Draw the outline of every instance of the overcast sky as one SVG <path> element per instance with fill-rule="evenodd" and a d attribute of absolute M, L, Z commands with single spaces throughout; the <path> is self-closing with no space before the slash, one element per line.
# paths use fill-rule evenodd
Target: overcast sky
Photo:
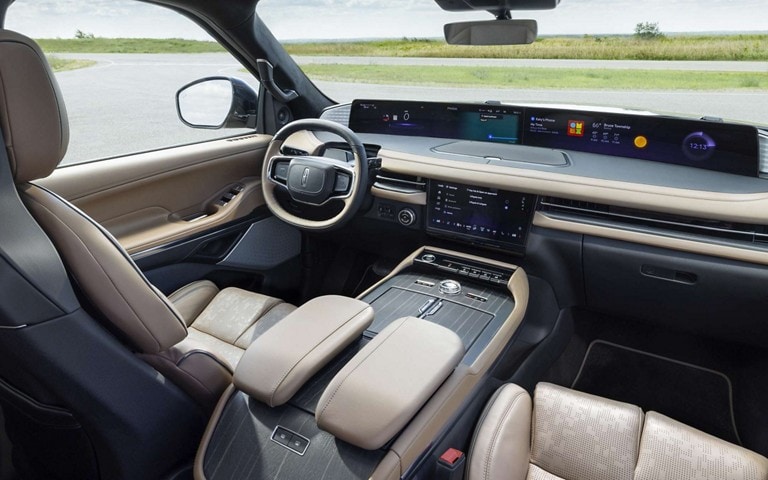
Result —
<path fill-rule="evenodd" d="M 561 0 L 560 7 L 550 11 L 516 12 L 514 18 L 533 18 L 538 20 L 540 34 L 630 34 L 637 23 L 645 21 L 658 22 L 663 32 L 768 31 L 768 0 Z M 434 38 L 442 35 L 442 25 L 447 22 L 491 18 L 487 13 L 451 13 L 442 11 L 432 0 L 262 0 L 257 10 L 280 40 L 403 37 Z M 103 37 L 137 37 L 206 39 L 206 35 L 193 23 L 177 14 L 156 6 L 127 0 L 17 0 L 8 13 L 6 27 L 36 38 L 72 38 L 77 29 Z"/>

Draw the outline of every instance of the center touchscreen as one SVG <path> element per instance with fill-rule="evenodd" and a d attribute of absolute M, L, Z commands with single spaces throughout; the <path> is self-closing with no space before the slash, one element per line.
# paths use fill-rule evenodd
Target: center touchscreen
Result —
<path fill-rule="evenodd" d="M 509 247 L 519 250 L 524 246 L 530 222 L 531 213 L 535 202 L 535 195 L 510 192 L 492 188 L 465 185 L 440 181 L 431 181 L 429 189 L 429 197 L 427 213 L 427 229 L 430 233 L 447 235 L 490 246 Z"/>

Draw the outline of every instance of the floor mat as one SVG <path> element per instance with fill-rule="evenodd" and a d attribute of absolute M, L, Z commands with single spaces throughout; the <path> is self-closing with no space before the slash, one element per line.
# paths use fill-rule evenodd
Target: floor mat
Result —
<path fill-rule="evenodd" d="M 596 339 L 590 344 L 572 388 L 600 396 L 637 405 L 645 411 L 656 411 L 710 434 L 736 444 L 741 444 L 734 422 L 731 381 L 720 372 Z"/>

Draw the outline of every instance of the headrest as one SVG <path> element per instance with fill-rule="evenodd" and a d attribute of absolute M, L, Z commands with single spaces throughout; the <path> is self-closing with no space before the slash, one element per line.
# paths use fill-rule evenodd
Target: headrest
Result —
<path fill-rule="evenodd" d="M 46 177 L 51 174 L 66 153 L 69 137 L 66 110 L 56 81 L 43 53 L 33 40 L 14 32 L 0 29 L 0 123 L 5 141 L 15 182 L 19 184 Z"/>

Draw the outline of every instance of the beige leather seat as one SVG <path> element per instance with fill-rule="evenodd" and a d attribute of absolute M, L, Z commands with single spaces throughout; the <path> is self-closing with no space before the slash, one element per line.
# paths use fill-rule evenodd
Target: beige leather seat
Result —
<path fill-rule="evenodd" d="M 515 479 L 556 480 L 641 480 L 706 479 L 753 480 L 768 479 L 768 459 L 748 450 L 699 431 L 656 412 L 643 413 L 640 407 L 541 382 L 536 388 L 533 403 L 525 390 L 515 384 L 508 384 L 499 389 L 489 403 L 477 428 L 469 456 L 468 480 Z"/>
<path fill-rule="evenodd" d="M 63 157 L 68 144 L 68 125 L 65 107 L 54 77 L 39 47 L 32 40 L 13 32 L 0 29 L 0 120 L 15 184 L 24 203 L 51 240 L 84 296 L 104 321 L 131 349 L 207 408 L 211 408 L 231 379 L 232 370 L 251 341 L 294 308 L 278 299 L 230 287 L 221 291 L 211 282 L 197 282 L 171 294 L 171 301 L 150 284 L 125 251 L 110 234 L 86 215 L 61 197 L 30 182 L 50 175 Z"/>

